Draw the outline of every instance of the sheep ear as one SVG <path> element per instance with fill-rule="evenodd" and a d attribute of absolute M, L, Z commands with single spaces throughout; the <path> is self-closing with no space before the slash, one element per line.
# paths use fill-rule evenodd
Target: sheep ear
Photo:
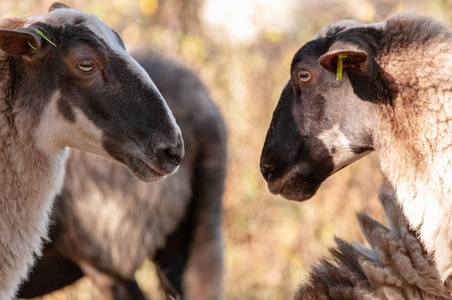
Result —
<path fill-rule="evenodd" d="M 323 55 L 319 58 L 319 62 L 322 67 L 332 72 L 336 72 L 339 56 L 340 54 L 342 59 L 343 64 L 342 68 L 345 70 L 353 70 L 362 73 L 369 72 L 369 65 L 368 56 L 366 52 L 358 49 L 356 45 L 339 41 L 334 43 L 329 49 L 328 52 Z"/>
<path fill-rule="evenodd" d="M 0 29 L 0 50 L 10 55 L 19 56 L 27 56 L 31 57 L 35 52 L 41 48 L 41 43 L 42 39 L 36 31 L 30 28 L 21 28 L 13 30 L 4 29 Z"/>
<path fill-rule="evenodd" d="M 57 2 L 55 2 L 50 6 L 49 11 L 50 12 L 57 9 L 70 9 L 71 7 L 63 3 Z"/>

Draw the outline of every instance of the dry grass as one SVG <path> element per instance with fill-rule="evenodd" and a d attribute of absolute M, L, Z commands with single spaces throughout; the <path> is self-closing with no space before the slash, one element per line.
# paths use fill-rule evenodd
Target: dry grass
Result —
<path fill-rule="evenodd" d="M 377 156 L 371 155 L 343 170 L 326 181 L 313 199 L 304 203 L 291 202 L 269 194 L 258 167 L 260 152 L 276 101 L 287 78 L 291 58 L 297 49 L 304 43 L 322 26 L 340 19 L 352 17 L 365 21 L 378 21 L 393 12 L 409 9 L 429 14 L 441 20 L 451 20 L 451 2 L 443 0 L 431 1 L 364 1 L 352 0 L 304 1 L 287 19 L 292 18 L 291 28 L 282 30 L 277 27 L 265 28 L 249 42 L 235 42 L 216 30 L 210 30 L 198 13 L 202 6 L 202 1 L 166 0 L 156 6 L 156 0 L 142 0 L 135 2 L 124 0 L 111 0 L 107 5 L 101 1 L 74 0 L 66 2 L 75 7 L 97 15 L 120 34 L 128 44 L 145 44 L 184 62 L 200 75 L 222 112 L 227 123 L 229 135 L 229 166 L 224 203 L 225 212 L 224 229 L 226 254 L 225 259 L 226 271 L 224 285 L 226 299 L 290 299 L 299 283 L 305 278 L 309 267 L 316 263 L 319 257 L 327 254 L 327 248 L 332 245 L 334 235 L 350 240 L 363 240 L 355 218 L 357 212 L 364 211 L 378 220 L 383 220 L 382 212 L 377 201 L 377 190 L 383 179 L 378 167 Z M 52 1 L 3 0 L 0 4 L 0 11 L 21 16 L 45 12 Z M 42 298 L 47 300 L 78 299 L 95 299 L 100 296 L 88 279 L 82 279 L 77 284 Z M 135 276 L 143 288 L 154 299 L 163 299 L 158 289 L 153 265 L 147 261 Z"/>

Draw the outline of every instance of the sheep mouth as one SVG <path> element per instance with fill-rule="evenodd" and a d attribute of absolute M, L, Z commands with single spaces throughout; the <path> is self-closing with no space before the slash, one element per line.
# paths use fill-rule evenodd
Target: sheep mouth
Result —
<path fill-rule="evenodd" d="M 296 169 L 296 167 L 292 168 L 292 169 L 275 179 L 269 178 L 268 183 L 268 188 L 271 193 L 277 195 L 281 193 L 281 192 L 284 188 L 289 180 L 292 176 Z"/>
<path fill-rule="evenodd" d="M 147 182 L 153 182 L 161 180 L 174 173 L 178 170 L 179 166 L 178 165 L 170 168 L 166 167 L 167 168 L 162 168 L 157 165 L 159 164 L 154 163 L 152 160 L 140 157 L 141 156 L 129 157 L 123 162 L 132 172 L 136 177 L 142 181 Z"/>
<path fill-rule="evenodd" d="M 137 157 L 132 160 L 130 164 L 126 164 L 132 171 L 136 177 L 141 180 L 147 182 L 152 182 L 156 181 L 161 180 L 174 173 L 179 169 L 179 166 L 175 166 L 171 168 L 161 168 L 151 161 L 147 159 Z"/>
<path fill-rule="evenodd" d="M 119 146 L 115 143 L 110 141 L 104 141 L 104 148 L 110 158 L 124 165 L 140 180 L 146 182 L 152 182 L 161 180 L 174 173 L 178 170 L 180 161 L 171 160 L 166 157 L 161 157 L 155 154 L 154 153 L 153 148 L 139 149 L 135 146 L 123 147 L 125 146 Z"/>
<path fill-rule="evenodd" d="M 304 201 L 308 200 L 314 196 L 323 181 L 317 182 L 313 180 L 311 176 L 303 172 L 303 166 L 297 165 L 282 174 L 277 178 L 268 181 L 268 188 L 271 193 L 276 195 L 280 195 L 287 199 L 291 200 L 300 201 Z"/>

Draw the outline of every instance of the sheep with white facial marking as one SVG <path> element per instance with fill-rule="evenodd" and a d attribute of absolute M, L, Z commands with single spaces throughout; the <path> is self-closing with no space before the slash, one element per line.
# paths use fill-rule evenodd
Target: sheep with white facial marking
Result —
<path fill-rule="evenodd" d="M 54 3 L 47 14 L 21 18 L 10 16 L 0 18 L 0 63 L 2 75 L 0 79 L 0 300 L 13 298 L 20 283 L 25 277 L 36 256 L 40 255 L 42 240 L 46 238 L 49 215 L 53 200 L 62 187 L 66 160 L 68 153 L 67 146 L 98 154 L 125 164 L 139 178 L 146 181 L 156 180 L 176 171 L 184 151 L 181 132 L 163 98 L 147 74 L 125 50 L 121 38 L 97 18 L 59 3 Z"/>
<path fill-rule="evenodd" d="M 306 200 L 313 196 L 323 181 L 334 173 L 373 150 L 378 151 L 381 168 L 396 191 L 398 200 L 410 227 L 417 232 L 427 252 L 431 254 L 442 282 L 446 281 L 452 274 L 452 51 L 452 29 L 429 18 L 404 12 L 388 18 L 385 22 L 373 24 L 362 24 L 351 21 L 339 22 L 326 27 L 295 54 L 291 67 L 291 77 L 284 89 L 274 113 L 261 156 L 261 171 L 272 192 L 293 200 Z"/>
<path fill-rule="evenodd" d="M 145 299 L 144 294 L 133 277 L 146 258 L 150 258 L 155 264 L 161 285 L 168 296 L 202 300 L 222 299 L 222 198 L 226 173 L 226 134 L 223 121 L 205 88 L 196 75 L 179 64 L 156 53 L 142 50 L 133 55 L 152 78 L 173 112 L 182 131 L 186 151 L 178 172 L 163 181 L 149 184 L 136 181 L 122 166 L 80 151 L 72 151 L 68 160 L 66 180 L 61 194 L 55 203 L 50 230 L 51 243 L 45 245 L 42 258 L 38 260 L 29 277 L 19 291 L 19 297 L 31 298 L 45 294 L 68 285 L 84 275 L 91 278 L 105 299 Z"/>

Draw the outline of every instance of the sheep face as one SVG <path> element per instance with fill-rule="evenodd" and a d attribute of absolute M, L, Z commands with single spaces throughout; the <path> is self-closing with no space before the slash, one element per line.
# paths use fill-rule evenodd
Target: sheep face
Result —
<path fill-rule="evenodd" d="M 1 49 L 7 56 L 17 70 L 24 74 L 16 83 L 20 94 L 15 95 L 18 101 L 17 105 L 29 107 L 26 112 L 36 127 L 35 136 L 38 147 L 45 152 L 57 151 L 63 147 L 68 146 L 101 155 L 120 162 L 128 166 L 139 179 L 152 182 L 176 171 L 184 152 L 183 142 L 180 130 L 172 114 L 160 93 L 148 75 L 126 51 L 120 36 L 94 16 L 90 16 L 61 4 L 55 4 L 47 14 L 9 21 L 11 27 L 0 31 Z"/>
<path fill-rule="evenodd" d="M 374 77 L 371 57 L 366 51 L 358 49 L 357 45 L 339 42 L 321 37 L 309 42 L 295 54 L 291 67 L 291 76 L 283 90 L 273 116 L 262 151 L 260 168 L 271 192 L 293 200 L 307 200 L 313 196 L 323 181 L 332 174 L 373 150 L 372 135 L 372 128 L 375 124 L 374 112 L 375 100 L 370 87 Z M 343 59 L 343 78 L 337 81 L 336 74 L 338 54 L 347 55 L 347 59 Z"/>

